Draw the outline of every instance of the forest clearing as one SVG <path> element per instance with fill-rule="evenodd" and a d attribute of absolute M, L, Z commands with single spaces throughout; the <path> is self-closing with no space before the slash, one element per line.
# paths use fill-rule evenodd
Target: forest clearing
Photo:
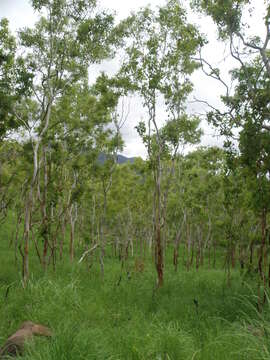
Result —
<path fill-rule="evenodd" d="M 234 0 L 225 2 L 212 0 L 156 0 L 135 9 L 124 5 L 129 14 L 124 16 L 105 7 L 105 0 L 98 4 L 93 0 L 23 0 L 26 13 L 35 20 L 14 31 L 14 24 L 1 14 L 1 9 L 9 15 L 13 5 L 0 1 L 0 359 L 12 355 L 28 360 L 132 359 L 181 360 L 270 359 L 270 251 L 270 46 L 270 1 Z"/>

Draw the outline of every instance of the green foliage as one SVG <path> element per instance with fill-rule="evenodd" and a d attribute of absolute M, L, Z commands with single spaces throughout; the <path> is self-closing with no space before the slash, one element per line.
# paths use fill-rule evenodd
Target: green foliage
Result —
<path fill-rule="evenodd" d="M 228 113 L 213 111 L 207 116 L 227 137 L 225 149 L 200 147 L 185 155 L 179 155 L 179 150 L 186 145 L 199 143 L 202 132 L 198 117 L 186 115 L 186 102 L 193 89 L 190 76 L 200 66 L 193 56 L 206 42 L 195 26 L 188 22 L 187 14 L 178 0 L 171 0 L 154 11 L 147 6 L 115 26 L 113 14 L 98 11 L 95 0 L 32 0 L 33 8 L 41 14 L 36 26 L 19 31 L 19 49 L 5 19 L 0 22 L 0 219 L 0 297 L 1 341 L 26 318 L 49 325 L 55 331 L 52 341 L 39 339 L 27 345 L 25 359 L 258 359 L 269 358 L 268 330 L 269 326 L 268 303 L 264 308 L 254 293 L 260 274 L 256 266 L 260 257 L 257 247 L 261 238 L 262 213 L 267 227 L 270 194 L 269 79 L 263 59 L 255 57 L 230 73 L 236 82 L 233 95 L 221 97 Z M 135 91 L 142 98 L 147 115 L 136 127 L 148 151 L 148 160 L 135 159 L 134 163 L 117 164 L 117 155 L 124 145 L 120 132 L 124 117 L 117 109 L 120 98 Z M 235 35 L 242 29 L 241 20 L 243 8 L 249 1 L 193 1 L 195 5 L 210 15 L 218 25 L 222 39 Z M 114 54 L 120 44 L 125 51 L 125 61 L 119 73 L 112 79 L 102 72 L 92 87 L 88 83 L 88 66 Z M 29 240 L 30 278 L 25 290 L 21 287 L 19 272 L 23 256 L 28 255 L 23 239 Z M 165 256 L 166 262 L 157 264 L 167 274 L 164 288 L 155 288 L 152 259 Z M 163 126 L 159 126 L 158 105 L 162 99 L 166 109 Z M 235 150 L 232 136 L 236 128 L 239 134 L 239 149 Z M 3 138 L 15 128 L 17 140 L 8 141 Z M 260 284 L 256 290 L 265 297 L 270 291 Z M 210 74 L 220 78 L 220 70 L 212 67 Z M 265 250 L 263 266 L 268 270 L 268 254 Z"/>
<path fill-rule="evenodd" d="M 183 146 L 187 144 L 195 144 L 199 142 L 202 133 L 202 129 L 198 129 L 200 123 L 200 119 L 195 117 L 194 118 L 183 115 L 182 117 L 168 121 L 162 129 L 162 137 L 167 143 L 173 147 L 173 149 L 177 147 L 179 143 Z"/>
<path fill-rule="evenodd" d="M 242 30 L 242 19 L 243 7 L 248 4 L 250 4 L 250 0 L 231 0 L 224 2 L 225 1 L 203 0 L 192 0 L 191 3 L 195 8 L 204 12 L 208 15 L 210 15 L 218 26 L 219 32 L 221 39 L 229 38 L 232 34 L 236 33 L 236 34 Z"/>
<path fill-rule="evenodd" d="M 192 58 L 199 47 L 205 42 L 195 27 L 187 22 L 186 13 L 179 1 L 167 1 L 165 6 L 160 8 L 155 12 L 148 7 L 144 8 L 131 18 L 130 31 L 131 42 L 129 42 L 126 50 L 128 57 L 127 61 L 122 65 L 121 73 L 130 79 L 132 90 L 136 90 L 143 99 L 143 103 L 148 112 L 148 116 L 145 120 L 140 122 L 136 128 L 147 149 L 152 169 L 160 168 L 159 161 L 169 156 L 174 158 L 180 145 L 184 145 L 188 143 L 195 143 L 199 140 L 201 132 L 198 130 L 199 120 L 185 115 L 185 101 L 193 88 L 188 76 L 197 68 L 198 64 Z M 159 129 L 157 122 L 157 100 L 160 97 L 164 99 L 168 116 L 163 128 Z"/>
<path fill-rule="evenodd" d="M 16 44 L 14 39 L 9 32 L 8 27 L 8 22 L 6 19 L 2 19 L 0 23 L 0 80 L 0 137 L 2 138 L 6 132 L 9 128 L 16 127 L 16 123 L 14 122 L 14 118 L 10 115 L 12 108 L 14 97 L 13 99 L 12 82 L 12 72 L 14 68 L 14 60 Z"/>
<path fill-rule="evenodd" d="M 15 38 L 11 34 L 8 27 L 8 20 L 4 18 L 0 22 L 0 139 L 4 138 L 10 131 L 16 129 L 22 125 L 15 116 L 15 104 L 21 100 L 23 95 L 29 94 L 29 89 L 32 83 L 32 76 L 26 69 L 23 59 L 20 57 L 15 57 L 17 46 Z"/>
<path fill-rule="evenodd" d="M 203 44 L 203 39 L 193 25 L 187 23 L 185 11 L 180 5 L 178 1 L 169 1 L 165 6 L 159 9 L 158 13 L 155 13 L 149 8 L 142 9 L 139 13 L 133 16 L 130 28 L 130 33 L 134 42 L 126 50 L 129 57 L 128 62 L 123 67 L 123 71 L 130 76 L 135 86 L 137 86 L 140 93 L 144 98 L 145 106 L 147 106 L 147 101 L 151 100 L 152 92 L 157 90 L 164 94 L 165 99 L 168 105 L 174 97 L 174 104 L 177 100 L 183 102 L 187 95 L 191 90 L 191 85 L 187 78 L 187 74 L 191 74 L 198 64 L 190 58 L 194 55 L 198 46 Z M 183 76 L 183 84 L 179 79 L 179 75 Z"/>
<path fill-rule="evenodd" d="M 168 277 L 166 285 L 157 293 L 153 291 L 153 272 L 150 258 L 145 260 L 146 267 L 143 275 L 132 272 L 131 279 L 124 278 L 117 286 L 121 266 L 116 259 L 106 259 L 108 271 L 103 283 L 100 282 L 98 269 L 94 266 L 89 273 L 83 265 L 69 265 L 65 262 L 60 264 L 56 273 L 49 271 L 45 274 L 40 273 L 38 264 L 34 260 L 35 273 L 26 289 L 22 289 L 20 283 L 15 281 L 17 275 L 11 270 L 12 252 L 6 249 L 1 232 L 1 263 L 5 265 L 6 273 L 1 273 L 0 284 L 0 295 L 3 300 L 0 310 L 2 320 L 0 328 L 1 343 L 26 319 L 41 323 L 50 327 L 54 333 L 52 339 L 36 338 L 26 346 L 25 359 L 71 359 L 156 359 L 163 357 L 170 359 L 189 359 L 195 356 L 199 359 L 265 359 L 269 354 L 268 334 L 269 326 L 269 316 L 267 306 L 264 313 L 259 314 L 254 305 L 255 300 L 252 290 L 246 286 L 239 286 L 239 275 L 236 271 L 233 276 L 231 288 L 225 287 L 225 276 L 223 270 L 203 270 L 199 272 L 185 272 L 182 268 L 181 273 L 175 273 L 169 264 L 167 269 Z M 197 299 L 199 305 L 197 311 L 193 299 Z M 11 284 L 6 300 L 6 288 Z M 129 266 L 133 266 L 132 259 Z"/>

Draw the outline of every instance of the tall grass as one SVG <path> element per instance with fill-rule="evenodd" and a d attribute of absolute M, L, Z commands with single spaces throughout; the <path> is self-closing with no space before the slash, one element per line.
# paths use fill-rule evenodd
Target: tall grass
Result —
<path fill-rule="evenodd" d="M 32 360 L 80 360 L 91 359 L 132 360 L 138 359 L 175 360 L 188 359 L 193 360 L 270 359 L 270 306 L 268 301 L 262 313 L 258 313 L 252 285 L 243 284 L 238 270 L 232 273 L 231 286 L 228 287 L 224 270 L 202 269 L 198 272 L 194 270 L 187 272 L 182 267 L 176 274 L 170 262 L 171 258 L 167 259 L 164 288 L 155 291 L 155 272 L 151 259 L 146 260 L 144 273 L 136 273 L 133 259 L 128 264 L 131 276 L 127 277 L 124 271 L 120 282 L 121 265 L 117 259 L 107 256 L 105 264 L 105 279 L 101 281 L 98 262 L 88 271 L 85 264 L 70 264 L 68 259 L 59 264 L 55 273 L 50 270 L 44 273 L 34 257 L 31 262 L 32 276 L 26 289 L 22 289 L 19 278 L 20 266 L 14 266 L 13 252 L 3 241 L 0 245 L 0 338 L 1 344 L 25 320 L 31 320 L 49 326 L 54 332 L 52 339 L 36 338 L 27 344 L 23 359 Z"/>

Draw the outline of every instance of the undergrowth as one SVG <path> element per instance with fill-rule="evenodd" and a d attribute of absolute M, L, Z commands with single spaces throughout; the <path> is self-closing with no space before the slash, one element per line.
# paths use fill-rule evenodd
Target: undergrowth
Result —
<path fill-rule="evenodd" d="M 155 286 L 155 271 L 151 259 L 145 260 L 144 272 L 136 272 L 133 259 L 128 263 L 129 274 L 121 270 L 121 264 L 115 257 L 107 256 L 105 264 L 105 276 L 102 281 L 97 260 L 89 271 L 84 263 L 80 264 L 76 261 L 71 265 L 67 259 L 63 262 L 58 262 L 56 273 L 49 269 L 45 273 L 35 259 L 31 261 L 31 271 L 32 275 L 27 288 L 23 289 L 20 280 L 20 264 L 14 265 L 13 250 L 0 244 L 0 338 L 1 344 L 24 320 L 30 320 L 49 326 L 53 331 L 53 339 L 37 338 L 27 344 L 23 360 L 78 360 L 93 359 L 106 360 L 134 359 L 179 360 L 183 359 L 198 360 L 211 360 L 246 359 L 255 360 L 270 359 L 270 342 L 269 301 L 265 306 L 263 312 L 258 312 L 256 306 L 257 301 L 252 284 L 243 283 L 238 271 L 234 271 L 228 288 L 226 275 L 223 269 L 204 269 L 187 271 L 181 267 L 176 274 L 171 264 L 171 256 L 167 258 L 164 287 L 156 291 Z"/>

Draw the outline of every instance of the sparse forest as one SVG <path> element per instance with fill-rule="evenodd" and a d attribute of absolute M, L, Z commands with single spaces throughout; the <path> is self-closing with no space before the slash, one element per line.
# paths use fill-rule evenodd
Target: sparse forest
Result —
<path fill-rule="evenodd" d="M 264 14 L 260 20 L 264 27 L 264 38 L 253 32 L 248 22 L 256 5 L 252 0 L 217 1 L 213 0 L 168 1 L 159 7 L 146 6 L 119 21 L 112 10 L 102 10 L 95 0 L 30 0 L 39 19 L 34 27 L 24 28 L 13 34 L 6 18 L 0 19 L 0 358 L 6 358 L 4 342 L 25 320 L 45 325 L 34 333 L 51 338 L 26 338 L 20 358 L 36 360 L 129 359 L 184 360 L 270 359 L 270 250 L 270 2 L 263 0 Z M 228 53 L 225 61 L 233 61 L 234 66 L 226 74 L 206 57 L 204 48 L 212 44 L 189 14 L 198 15 L 215 23 L 217 39 L 225 44 Z M 202 98 L 193 101 L 204 106 L 204 114 L 192 113 L 187 106 L 196 87 L 193 75 L 198 72 L 222 88 L 219 106 Z M 145 148 L 146 157 L 127 158 L 122 155 L 125 144 L 122 130 L 131 117 L 136 118 L 136 130 Z M 113 76 L 100 71 L 92 84 L 89 79 L 95 65 L 118 58 L 119 67 Z M 205 120 L 222 138 L 223 146 L 202 146 Z M 129 109 L 129 98 L 139 99 L 145 111 L 145 118 L 137 118 Z M 205 90 L 215 93 L 215 87 Z"/>

